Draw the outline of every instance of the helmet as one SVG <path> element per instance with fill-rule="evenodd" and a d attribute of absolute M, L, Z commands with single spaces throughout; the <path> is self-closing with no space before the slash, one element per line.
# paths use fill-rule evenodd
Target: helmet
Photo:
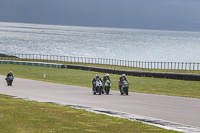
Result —
<path fill-rule="evenodd" d="M 122 74 L 122 77 L 126 77 L 126 75 L 124 74 Z"/>
<path fill-rule="evenodd" d="M 109 77 L 109 74 L 107 72 L 106 77 Z"/>
<path fill-rule="evenodd" d="M 96 78 L 99 78 L 99 76 L 100 75 L 96 74 Z"/>
<path fill-rule="evenodd" d="M 11 73 L 12 73 L 12 71 L 8 72 Z"/>

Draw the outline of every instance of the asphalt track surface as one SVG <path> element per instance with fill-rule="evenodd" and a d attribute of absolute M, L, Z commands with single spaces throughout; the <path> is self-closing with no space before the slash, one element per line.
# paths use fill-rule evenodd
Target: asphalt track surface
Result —
<path fill-rule="evenodd" d="M 136 120 L 148 123 L 153 125 L 156 124 L 160 124 L 160 127 L 165 126 L 179 127 L 180 131 L 189 132 L 200 132 L 200 99 L 169 96 L 149 94 L 130 92 L 128 96 L 124 96 L 120 95 L 119 91 L 115 91 L 111 90 L 109 95 L 93 95 L 91 88 L 59 84 L 32 80 L 17 78 L 14 79 L 13 86 L 7 86 L 5 80 L 5 76 L 0 76 L 0 94 L 4 94 L 30 100 L 51 102 L 69 106 L 74 107 L 85 109 L 92 112 L 101 113 L 107 114 L 112 116 L 119 115 L 119 117 L 128 116 L 130 120 Z M 188 130 L 181 130 L 185 128 L 188 128 Z"/>

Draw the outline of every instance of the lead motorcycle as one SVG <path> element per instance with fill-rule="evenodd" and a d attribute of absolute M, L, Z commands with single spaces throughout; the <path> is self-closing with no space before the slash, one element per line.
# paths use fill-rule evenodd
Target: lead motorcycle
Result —
<path fill-rule="evenodd" d="M 125 94 L 128 95 L 129 83 L 128 81 L 124 80 L 122 83 L 120 90 L 121 95 Z"/>
<path fill-rule="evenodd" d="M 111 86 L 112 86 L 112 84 L 110 80 L 107 80 L 104 84 L 103 88 L 106 94 L 109 94 Z"/>
<path fill-rule="evenodd" d="M 93 91 L 93 93 L 95 96 L 97 92 L 100 96 L 103 92 L 103 87 L 102 83 L 100 79 L 97 79 L 95 83 L 95 87 Z"/>
<path fill-rule="evenodd" d="M 13 81 L 14 77 L 12 76 L 10 76 L 5 79 L 7 83 L 8 86 L 12 86 Z"/>

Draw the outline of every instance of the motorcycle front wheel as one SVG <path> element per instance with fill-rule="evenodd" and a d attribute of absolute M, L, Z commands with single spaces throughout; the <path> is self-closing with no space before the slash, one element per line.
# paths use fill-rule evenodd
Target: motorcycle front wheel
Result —
<path fill-rule="evenodd" d="M 9 85 L 12 86 L 12 81 L 11 82 L 10 80 Z"/>
<path fill-rule="evenodd" d="M 111 87 L 107 87 L 106 92 L 106 94 L 109 94 L 110 88 Z"/>
<path fill-rule="evenodd" d="M 122 87 L 120 90 L 121 95 L 123 95 L 124 94 L 122 90 Z"/>
<path fill-rule="evenodd" d="M 98 90 L 99 88 L 98 92 L 100 96 L 102 92 L 102 90 L 99 86 Z"/>
<path fill-rule="evenodd" d="M 125 88 L 125 94 L 128 95 L 128 88 Z"/>

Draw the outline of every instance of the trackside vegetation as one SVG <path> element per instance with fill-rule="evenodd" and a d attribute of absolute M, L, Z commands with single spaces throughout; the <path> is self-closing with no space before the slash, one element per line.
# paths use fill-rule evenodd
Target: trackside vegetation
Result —
<path fill-rule="evenodd" d="M 88 87 L 92 87 L 92 86 L 91 82 L 95 75 L 98 74 L 102 77 L 106 73 L 100 73 L 89 71 L 78 70 L 70 69 L 60 69 L 50 68 L 31 66 L 8 65 L 4 64 L 0 64 L 0 74 L 2 75 L 6 75 L 9 71 L 13 71 L 15 77 L 30 79 L 45 81 L 64 84 L 80 86 Z M 127 76 L 128 79 L 130 83 L 130 87 L 129 91 L 135 92 L 146 93 L 165 95 L 178 96 L 185 97 L 200 98 L 200 82 L 198 81 L 187 81 L 183 80 L 165 79 L 153 78 L 145 77 L 141 77 Z M 121 75 L 110 74 L 110 77 L 112 81 L 113 85 L 111 89 L 116 90 L 118 90 L 118 79 Z M 43 74 L 46 74 L 46 78 L 43 78 Z"/>
<path fill-rule="evenodd" d="M 3 133 L 45 133 L 49 132 L 70 133 L 109 133 L 113 132 L 118 133 L 143 133 L 147 132 L 160 133 L 175 133 L 176 131 L 167 130 L 160 128 L 144 124 L 139 122 L 135 122 L 124 119 L 114 117 L 110 117 L 102 114 L 97 114 L 89 112 L 82 110 L 74 109 L 66 106 L 62 106 L 50 103 L 44 103 L 31 101 L 27 101 L 22 99 L 16 99 L 9 96 L 1 95 L 0 96 L 0 132 Z"/>

